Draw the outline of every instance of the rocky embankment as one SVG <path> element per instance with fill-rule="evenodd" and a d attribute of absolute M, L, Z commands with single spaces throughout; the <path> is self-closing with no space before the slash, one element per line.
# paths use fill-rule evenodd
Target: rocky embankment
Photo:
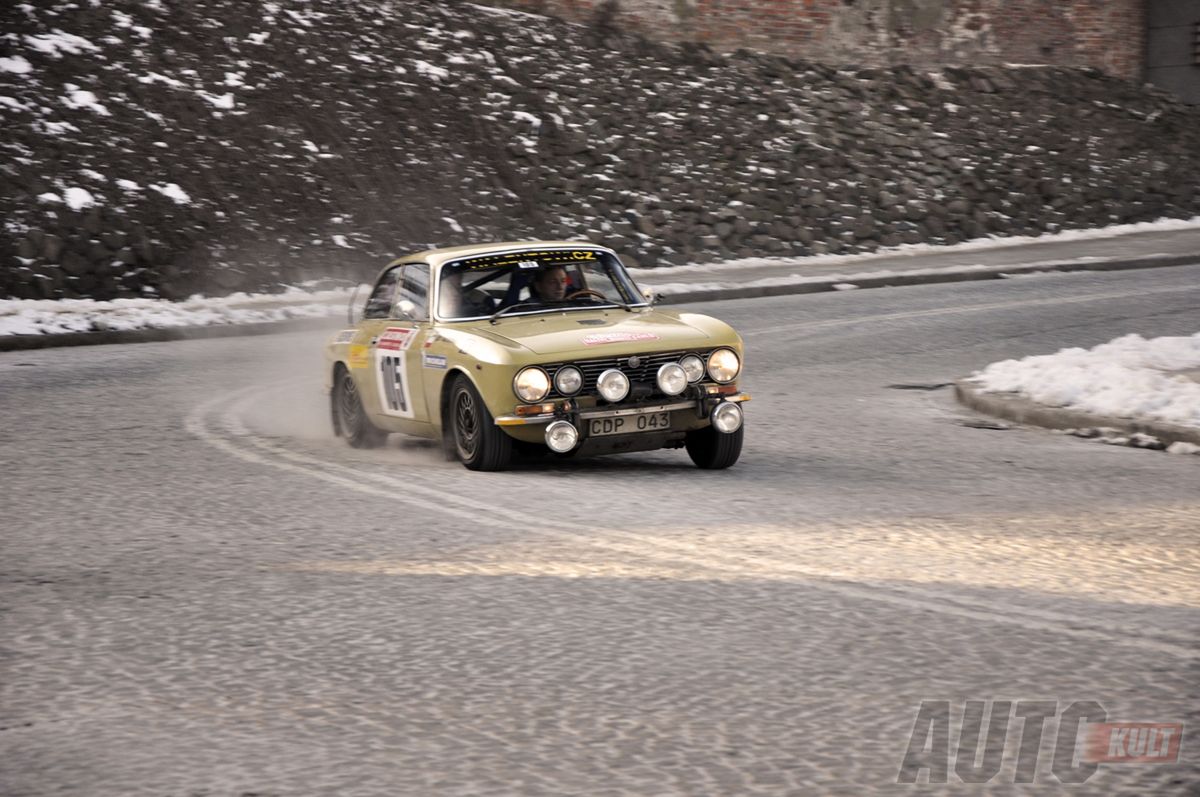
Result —
<path fill-rule="evenodd" d="M 599 20 L 589 27 L 468 4 L 351 0 L 62 2 L 29 0 L 0 10 L 0 216 L 0 296 L 39 298 L 223 293 L 323 277 L 362 278 L 392 255 L 427 246 L 503 239 L 587 237 L 613 246 L 638 266 L 655 266 L 747 256 L 866 251 L 902 243 L 951 243 L 990 234 L 1024 234 L 1200 214 L 1200 113 L 1160 93 L 1089 71 L 1044 67 L 919 71 L 829 66 L 748 53 L 721 57 L 701 47 L 668 47 L 622 34 Z"/>

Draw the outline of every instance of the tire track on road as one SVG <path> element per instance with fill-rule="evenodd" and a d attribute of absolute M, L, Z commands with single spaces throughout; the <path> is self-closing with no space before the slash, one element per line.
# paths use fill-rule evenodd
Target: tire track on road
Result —
<path fill-rule="evenodd" d="M 259 386 L 213 398 L 196 407 L 186 420 L 186 429 L 198 439 L 244 461 L 315 478 L 339 487 L 465 520 L 477 525 L 510 531 L 514 528 L 593 551 L 601 550 L 643 563 L 649 560 L 691 567 L 720 578 L 758 579 L 782 576 L 803 581 L 807 586 L 848 598 L 888 604 L 894 607 L 1035 630 L 1188 658 L 1200 658 L 1200 652 L 1189 641 L 1162 634 L 1146 637 L 1144 628 L 1099 626 L 1096 619 L 1013 604 L 988 601 L 921 588 L 837 581 L 826 571 L 776 557 L 711 548 L 683 540 L 634 533 L 565 521 L 552 524 L 530 522 L 529 515 L 470 498 L 447 487 L 444 473 L 438 485 L 417 468 L 406 468 L 403 479 L 324 460 L 291 450 L 249 430 L 240 418 L 247 406 L 272 388 Z M 209 415 L 219 415 L 218 432 L 210 424 Z"/>

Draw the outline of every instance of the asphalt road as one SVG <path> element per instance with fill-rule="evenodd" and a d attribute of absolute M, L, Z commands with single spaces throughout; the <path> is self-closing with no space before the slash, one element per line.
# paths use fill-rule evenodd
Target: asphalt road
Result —
<path fill-rule="evenodd" d="M 921 700 L 950 700 L 954 736 L 964 700 L 1097 700 L 1110 719 L 1186 723 L 1180 764 L 1105 765 L 1070 794 L 1195 794 L 1200 685 L 1200 458 L 1108 446 L 1038 430 L 977 428 L 978 417 L 956 406 L 943 384 L 998 359 L 1096 344 L 1122 334 L 1193 334 L 1200 320 L 1200 266 L 705 303 L 696 309 L 730 320 L 747 338 L 748 429 L 742 462 L 726 473 L 701 473 L 678 451 L 523 466 L 503 474 L 470 474 L 427 446 L 394 438 L 386 450 L 354 452 L 329 435 L 318 373 L 321 333 L 0 354 L 0 453 L 6 466 L 0 506 L 0 792 L 6 795 L 690 795 L 1058 792 L 1048 729 L 1032 785 L 1013 785 L 1017 741 L 1011 737 L 1001 772 L 988 783 L 935 785 L 895 785 Z"/>

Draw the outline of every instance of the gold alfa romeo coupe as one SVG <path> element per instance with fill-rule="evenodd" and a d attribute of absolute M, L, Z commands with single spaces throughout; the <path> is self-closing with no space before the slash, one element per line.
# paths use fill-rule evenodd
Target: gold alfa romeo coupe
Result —
<path fill-rule="evenodd" d="M 355 326 L 341 331 L 327 344 L 326 383 L 335 433 L 357 448 L 379 447 L 393 431 L 442 441 L 444 453 L 474 470 L 503 470 L 516 450 L 586 455 L 684 447 L 697 467 L 723 469 L 736 463 L 743 445 L 743 403 L 751 398 L 736 386 L 743 362 L 743 340 L 729 325 L 705 315 L 655 308 L 649 295 L 640 292 L 612 250 L 581 242 L 520 242 L 456 247 L 420 252 L 394 260 L 382 271 Z"/>

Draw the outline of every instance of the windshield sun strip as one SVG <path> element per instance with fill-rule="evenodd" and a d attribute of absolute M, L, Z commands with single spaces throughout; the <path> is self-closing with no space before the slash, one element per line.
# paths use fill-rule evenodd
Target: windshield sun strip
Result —
<path fill-rule="evenodd" d="M 507 313 L 499 317 L 497 321 L 505 319 L 538 314 L 589 310 L 610 309 L 621 309 L 623 305 L 612 303 L 572 307 L 549 307 L 512 313 Z M 491 314 L 466 317 L 445 318 L 435 313 L 435 320 L 442 322 L 449 323 L 490 319 Z M 648 303 L 644 301 L 638 304 L 631 304 L 630 307 L 648 307 Z"/>

